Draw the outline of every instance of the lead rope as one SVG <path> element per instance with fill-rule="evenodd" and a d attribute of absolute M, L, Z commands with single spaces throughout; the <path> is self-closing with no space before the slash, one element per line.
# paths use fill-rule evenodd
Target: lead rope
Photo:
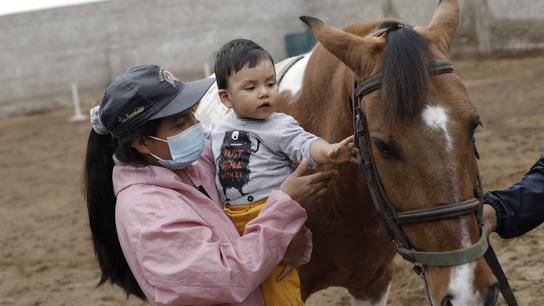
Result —
<path fill-rule="evenodd" d="M 506 276 L 490 242 L 489 243 L 488 247 L 483 257 L 497 279 L 498 285 L 499 290 L 501 294 L 506 302 L 508 306 L 518 306 L 517 301 Z M 477 182 L 478 186 L 477 191 L 478 195 L 477 196 L 482 204 L 482 205 L 478 211 L 477 218 L 479 223 L 482 223 L 483 217 L 483 195 L 484 193 L 480 175 L 478 171 L 477 178 Z M 474 148 L 477 160 L 481 159 L 479 153 L 475 144 L 474 143 Z"/>
<path fill-rule="evenodd" d="M 485 260 L 490 267 L 496 278 L 497 278 L 499 290 L 505 300 L 509 306 L 518 306 L 518 304 L 511 288 L 509 284 L 506 276 L 503 270 L 491 245 L 490 244 L 484 256 Z"/>

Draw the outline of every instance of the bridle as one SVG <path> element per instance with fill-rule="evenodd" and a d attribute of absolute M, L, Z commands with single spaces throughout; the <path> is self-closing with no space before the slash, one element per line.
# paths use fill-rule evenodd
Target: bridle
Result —
<path fill-rule="evenodd" d="M 382 73 L 376 73 L 358 84 L 353 74 L 351 105 L 355 135 L 355 142 L 360 151 L 360 166 L 366 179 L 373 202 L 390 240 L 394 245 L 398 253 L 406 260 L 414 264 L 414 270 L 417 274 L 425 279 L 427 294 L 431 303 L 427 282 L 423 266 L 454 266 L 469 263 L 483 256 L 494 273 L 499 283 L 499 289 L 509 306 L 517 306 L 517 303 L 502 269 L 488 240 L 488 233 L 482 221 L 482 199 L 483 193 L 479 175 L 478 173 L 474 197 L 465 201 L 445 204 L 432 207 L 402 212 L 398 211 L 388 197 L 380 180 L 372 152 L 371 141 L 366 115 L 363 110 L 364 96 L 382 88 Z M 480 239 L 474 244 L 468 247 L 450 251 L 435 252 L 415 250 L 412 246 L 401 227 L 403 225 L 447 219 L 474 214 L 480 227 Z M 447 59 L 433 59 L 432 76 L 453 72 L 453 67 Z M 399 28 L 399 24 L 394 26 L 376 31 L 371 35 L 378 36 L 386 34 Z M 476 158 L 479 158 L 478 152 L 474 146 Z"/>

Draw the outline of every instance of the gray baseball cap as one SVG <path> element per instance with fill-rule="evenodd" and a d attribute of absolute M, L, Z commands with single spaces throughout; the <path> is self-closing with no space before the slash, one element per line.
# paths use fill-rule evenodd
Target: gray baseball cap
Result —
<path fill-rule="evenodd" d="M 215 81 L 213 77 L 185 83 L 179 80 L 165 68 L 157 65 L 143 65 L 130 68 L 127 72 L 115 78 L 106 91 L 99 109 L 99 119 L 104 126 L 116 139 L 127 135 L 150 120 L 162 118 L 179 113 L 191 108 L 200 100 Z"/>

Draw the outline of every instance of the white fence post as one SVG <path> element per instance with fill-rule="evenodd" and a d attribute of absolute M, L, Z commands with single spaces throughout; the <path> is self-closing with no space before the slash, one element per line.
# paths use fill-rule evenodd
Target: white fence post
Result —
<path fill-rule="evenodd" d="M 71 83 L 71 89 L 73 102 L 74 110 L 74 115 L 70 118 L 69 122 L 79 122 L 83 121 L 87 119 L 87 116 L 82 114 L 81 112 L 79 96 L 77 84 L 75 82 Z"/>

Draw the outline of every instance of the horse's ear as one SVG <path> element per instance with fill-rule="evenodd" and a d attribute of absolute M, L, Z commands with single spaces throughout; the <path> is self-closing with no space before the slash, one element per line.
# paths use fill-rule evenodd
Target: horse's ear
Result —
<path fill-rule="evenodd" d="M 326 50 L 333 54 L 356 73 L 362 73 L 363 59 L 370 58 L 383 50 L 385 45 L 385 39 L 382 37 L 375 37 L 369 36 L 361 37 L 341 30 L 328 25 L 324 23 L 320 20 L 312 17 L 304 16 L 299 18 L 306 24 Z"/>
<path fill-rule="evenodd" d="M 425 36 L 442 52 L 444 56 L 448 55 L 451 46 L 459 24 L 459 5 L 458 0 L 440 0 L 438 5 L 434 12 L 429 26 L 422 31 Z"/>

